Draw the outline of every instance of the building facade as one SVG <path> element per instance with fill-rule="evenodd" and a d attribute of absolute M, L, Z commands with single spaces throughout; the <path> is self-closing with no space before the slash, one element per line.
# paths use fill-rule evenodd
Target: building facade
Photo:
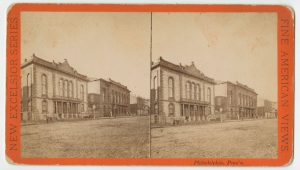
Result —
<path fill-rule="evenodd" d="M 277 102 L 269 101 L 271 100 L 264 100 L 264 108 L 265 118 L 277 118 Z"/>
<path fill-rule="evenodd" d="M 130 113 L 134 115 L 140 116 L 145 115 L 149 115 L 150 108 L 149 104 L 149 99 L 145 99 L 141 97 L 136 97 L 136 98 L 135 102 L 131 103 L 130 106 Z"/>
<path fill-rule="evenodd" d="M 89 95 L 89 107 L 91 111 L 95 113 L 95 117 L 110 117 L 123 116 L 130 115 L 129 109 L 130 101 L 130 90 L 125 86 L 118 82 L 111 80 L 98 79 L 96 80 L 90 81 L 88 84 L 90 91 L 88 95 Z"/>
<path fill-rule="evenodd" d="M 228 119 L 254 118 L 257 118 L 257 94 L 254 89 L 252 89 L 245 85 L 238 82 L 234 83 L 227 81 L 228 82 L 223 82 L 216 85 L 215 90 L 215 96 L 216 112 L 220 113 L 221 114 L 225 114 L 225 118 Z"/>
<path fill-rule="evenodd" d="M 25 61 L 21 66 L 21 117 L 23 121 L 33 120 L 33 121 L 53 119 L 63 119 L 80 118 L 86 113 L 87 107 L 87 93 L 88 89 L 87 85 L 88 79 L 86 76 L 79 73 L 73 68 L 69 64 L 67 60 L 62 63 L 50 62 L 38 57 L 33 54 L 33 55 L 30 59 Z"/>
<path fill-rule="evenodd" d="M 196 67 L 192 61 L 192 65 L 182 66 L 181 64 L 177 65 L 165 60 L 161 56 L 158 62 L 152 63 L 151 72 L 151 92 L 150 101 L 151 123 L 164 123 L 185 122 L 207 120 L 207 117 L 214 114 L 214 88 L 215 82 L 213 79 L 206 76 L 200 71 Z"/>

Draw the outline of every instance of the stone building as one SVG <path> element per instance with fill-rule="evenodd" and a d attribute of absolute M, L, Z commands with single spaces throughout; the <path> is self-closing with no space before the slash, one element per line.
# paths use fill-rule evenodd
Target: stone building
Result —
<path fill-rule="evenodd" d="M 225 118 L 228 119 L 254 118 L 257 118 L 257 111 L 256 113 L 257 105 L 257 94 L 254 89 L 252 89 L 249 87 L 245 85 L 238 82 L 234 83 L 228 81 L 217 84 L 215 88 L 215 99 L 216 111 L 218 112 L 226 115 Z"/>
<path fill-rule="evenodd" d="M 87 93 L 88 89 L 87 84 L 88 80 L 86 76 L 79 73 L 73 68 L 69 64 L 67 60 L 62 63 L 50 62 L 38 57 L 34 55 L 29 60 L 25 59 L 24 63 L 21 64 L 21 119 L 24 121 L 30 120 L 37 121 L 35 120 L 58 119 L 63 119 L 80 118 L 86 113 L 87 107 Z"/>
<path fill-rule="evenodd" d="M 207 117 L 214 114 L 214 90 L 215 80 L 204 75 L 201 71 L 197 69 L 193 62 L 189 65 L 184 66 L 180 64 L 177 65 L 165 60 L 161 56 L 158 62 L 152 63 L 151 72 L 151 94 L 150 99 L 151 121 L 153 123 L 172 123 L 196 121 L 207 120 Z"/>
<path fill-rule="evenodd" d="M 275 102 L 268 100 L 264 100 L 264 110 L 265 118 L 277 118 L 277 102 Z"/>
<path fill-rule="evenodd" d="M 140 116 L 145 115 L 149 115 L 149 106 L 150 108 L 149 103 L 150 105 L 149 100 L 150 99 L 146 99 L 138 96 L 139 97 L 133 97 L 135 98 L 134 103 L 133 101 L 130 105 L 130 113 L 134 115 Z"/>
<path fill-rule="evenodd" d="M 112 117 L 129 115 L 130 114 L 129 110 L 130 100 L 130 90 L 125 86 L 118 82 L 111 80 L 97 79 L 92 81 L 91 80 L 88 84 L 89 88 L 89 107 L 94 113 L 95 111 L 95 117 Z"/>

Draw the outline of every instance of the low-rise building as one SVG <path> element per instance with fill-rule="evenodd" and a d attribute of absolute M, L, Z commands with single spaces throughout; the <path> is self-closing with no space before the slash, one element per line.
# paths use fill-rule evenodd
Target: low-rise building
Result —
<path fill-rule="evenodd" d="M 254 118 L 257 118 L 257 111 L 256 113 L 257 105 L 257 94 L 254 89 L 251 88 L 246 85 L 242 84 L 238 82 L 235 83 L 227 81 L 217 84 L 215 88 L 215 92 L 216 112 L 218 112 L 222 114 L 225 114 L 225 118 L 228 119 Z"/>
<path fill-rule="evenodd" d="M 65 119 L 80 118 L 87 112 L 87 93 L 88 89 L 87 84 L 88 80 L 87 76 L 80 74 L 72 67 L 71 67 L 66 59 L 63 63 L 53 61 L 51 62 L 38 57 L 34 55 L 30 58 L 25 60 L 21 65 L 21 121 L 33 121 L 53 119 Z"/>
<path fill-rule="evenodd" d="M 189 65 L 184 66 L 180 64 L 178 65 L 165 60 L 161 56 L 157 63 L 152 63 L 151 70 L 151 94 L 150 98 L 151 110 L 151 123 L 163 123 L 186 122 L 207 120 L 207 117 L 214 114 L 214 89 L 215 81 L 205 75 L 197 68 L 193 62 Z"/>
<path fill-rule="evenodd" d="M 97 79 L 89 82 L 88 85 L 90 90 L 88 96 L 89 94 L 89 109 L 91 113 L 95 115 L 95 117 L 108 117 L 125 116 L 130 114 L 129 110 L 130 100 L 130 90 L 124 85 L 111 79 L 107 80 L 101 79 Z"/>
<path fill-rule="evenodd" d="M 265 118 L 277 118 L 277 102 L 269 101 L 271 100 L 264 100 L 264 108 Z"/>
<path fill-rule="evenodd" d="M 141 116 L 144 115 L 149 115 L 150 107 L 149 99 L 145 99 L 141 97 L 135 97 L 135 98 L 134 102 L 130 104 L 130 113 L 133 115 Z"/>

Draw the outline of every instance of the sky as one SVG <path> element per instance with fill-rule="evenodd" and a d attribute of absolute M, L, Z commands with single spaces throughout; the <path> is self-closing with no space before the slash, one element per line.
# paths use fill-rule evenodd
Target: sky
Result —
<path fill-rule="evenodd" d="M 152 38 L 152 60 L 156 61 L 159 56 L 176 64 L 182 63 L 184 65 L 195 62 L 196 67 L 209 77 L 222 81 L 238 81 L 254 89 L 261 98 L 277 101 L 277 13 L 153 13 Z M 79 73 L 95 78 L 113 79 L 127 86 L 136 95 L 149 98 L 150 72 L 150 13 L 141 13 L 133 12 L 129 13 L 89 12 L 82 13 L 64 12 L 21 12 L 21 57 L 23 61 L 34 53 L 37 56 L 50 61 L 63 62 L 65 58 Z"/>
<path fill-rule="evenodd" d="M 177 64 L 190 65 L 193 60 L 196 67 L 206 75 L 218 81 L 230 81 L 234 82 L 238 81 L 254 89 L 258 94 L 258 98 L 268 99 L 273 101 L 277 101 L 277 13 L 211 13 L 153 13 L 153 26 L 152 30 L 153 40 L 153 61 L 157 61 L 160 56 L 167 60 Z"/>
<path fill-rule="evenodd" d="M 21 17 L 21 57 L 23 62 L 25 58 L 29 58 L 33 53 L 39 57 L 50 61 L 63 62 L 66 58 L 70 65 L 76 69 L 80 73 L 93 78 L 102 78 L 106 79 L 110 78 L 127 86 L 132 94 L 138 95 L 149 99 L 150 87 L 150 13 L 109 13 L 105 12 L 93 13 L 88 12 L 84 13 L 68 13 L 62 12 L 58 13 L 50 12 L 22 12 Z"/>

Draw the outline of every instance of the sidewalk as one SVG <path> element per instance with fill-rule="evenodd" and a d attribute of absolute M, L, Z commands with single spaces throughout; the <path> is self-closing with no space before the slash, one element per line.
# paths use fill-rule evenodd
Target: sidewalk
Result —
<path fill-rule="evenodd" d="M 94 119 L 92 118 L 79 118 L 65 119 L 49 120 L 48 123 L 47 122 L 46 120 L 34 121 L 21 122 L 21 126 L 36 125 L 41 124 L 49 124 L 53 123 L 62 122 L 71 122 L 82 121 L 95 120 L 108 119 L 112 119 L 125 118 L 138 117 L 138 116 L 134 115 L 135 116 L 125 116 L 109 117 L 98 117 Z M 140 117 L 141 117 L 140 115 L 139 118 Z"/>

